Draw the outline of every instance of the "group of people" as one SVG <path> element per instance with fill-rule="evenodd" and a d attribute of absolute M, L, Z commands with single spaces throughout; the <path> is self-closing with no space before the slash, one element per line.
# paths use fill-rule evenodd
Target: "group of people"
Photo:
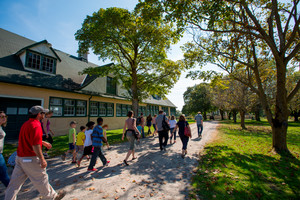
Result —
<path fill-rule="evenodd" d="M 46 172 L 48 151 L 52 146 L 54 132 L 51 130 L 49 118 L 53 116 L 53 112 L 40 106 L 33 106 L 29 111 L 30 115 L 29 120 L 22 125 L 19 136 L 19 143 L 15 160 L 15 166 L 10 180 L 7 171 L 5 161 L 2 154 L 4 142 L 5 133 L 1 127 L 6 125 L 7 117 L 3 111 L 0 111 L 0 175 L 2 183 L 7 187 L 5 195 L 5 199 L 16 199 L 17 194 L 27 178 L 29 178 L 37 190 L 45 197 L 51 199 L 61 199 L 65 195 L 64 191 L 57 193 L 49 183 L 48 176 Z M 70 122 L 69 137 L 69 150 L 62 155 L 63 161 L 68 153 L 72 154 L 72 163 L 76 163 L 78 167 L 85 156 L 90 162 L 87 171 L 97 171 L 94 167 L 98 156 L 102 162 L 103 166 L 107 166 L 110 162 L 104 156 L 102 147 L 105 142 L 110 149 L 107 139 L 106 132 L 108 125 L 103 125 L 103 118 L 98 117 L 96 127 L 94 122 L 90 121 L 85 126 L 81 126 L 78 135 L 76 131 L 77 122 L 73 121 Z M 189 124 L 186 120 L 184 115 L 180 115 L 178 123 L 174 116 L 168 118 L 162 109 L 157 117 L 157 114 L 152 118 L 150 114 L 146 119 L 148 130 L 148 135 L 152 134 L 150 129 L 152 124 L 154 129 L 153 135 L 158 134 L 160 150 L 165 152 L 170 133 L 170 144 L 172 144 L 172 138 L 176 143 L 176 134 L 178 128 L 178 135 L 182 142 L 182 151 L 181 155 L 183 159 L 187 153 L 187 146 L 190 135 L 186 135 L 185 129 L 191 130 Z M 122 139 L 123 141 L 126 137 L 129 142 L 129 150 L 123 161 L 125 165 L 129 165 L 127 161 L 131 155 L 133 160 L 138 158 L 135 155 L 135 146 L 141 137 L 145 137 L 144 132 L 144 118 L 142 113 L 138 119 L 134 118 L 134 111 L 129 111 L 124 125 Z M 203 128 L 203 119 L 200 112 L 195 118 L 198 129 L 198 135 L 200 138 Z M 43 145 L 45 149 L 43 154 L 42 150 Z"/>

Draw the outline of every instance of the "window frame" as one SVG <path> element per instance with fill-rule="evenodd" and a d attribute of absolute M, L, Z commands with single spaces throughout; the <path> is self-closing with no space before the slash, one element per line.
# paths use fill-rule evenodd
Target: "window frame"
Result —
<path fill-rule="evenodd" d="M 90 101 L 89 108 L 89 116 L 92 117 L 114 117 L 114 103 L 112 102 L 95 101 Z M 91 103 L 96 103 L 97 105 L 97 113 L 99 114 L 95 115 L 91 115 Z M 101 104 L 104 105 L 105 110 L 105 114 L 103 114 L 100 112 L 100 108 Z M 109 115 L 109 113 L 108 106 L 111 105 L 112 109 L 112 115 Z M 94 105 L 93 107 L 95 107 Z"/>
<path fill-rule="evenodd" d="M 66 117 L 70 118 L 77 117 L 86 117 L 87 115 L 87 100 L 80 99 L 76 99 L 66 98 L 50 96 L 49 99 L 49 106 L 48 106 L 51 111 L 52 109 L 54 113 L 53 117 Z M 74 115 L 65 115 L 65 101 L 68 100 L 75 101 L 74 106 L 71 107 L 74 107 Z M 77 114 L 77 108 L 82 107 L 84 106 L 78 106 L 78 102 L 80 101 L 85 102 L 85 115 Z M 62 101 L 61 105 L 51 104 L 51 99 L 60 99 Z M 61 115 L 55 115 L 55 113 L 53 109 L 52 108 L 54 107 L 60 107 L 61 109 Z"/>
<path fill-rule="evenodd" d="M 24 65 L 26 69 L 31 70 L 32 70 L 49 74 L 56 74 L 57 60 L 57 59 L 51 56 L 40 53 L 36 51 L 27 49 L 26 52 L 25 56 L 26 56 Z M 39 68 L 34 68 L 30 66 L 29 65 L 29 53 L 31 53 L 40 57 L 39 62 Z M 44 63 L 49 63 L 45 61 L 48 59 L 51 60 L 49 61 L 53 60 L 53 66 L 52 71 L 43 70 L 44 67 L 46 69 L 47 67 L 46 65 L 44 66 Z"/>
<path fill-rule="evenodd" d="M 106 93 L 112 95 L 117 95 L 117 82 L 113 80 L 115 79 L 112 77 L 107 76 L 106 83 Z"/>

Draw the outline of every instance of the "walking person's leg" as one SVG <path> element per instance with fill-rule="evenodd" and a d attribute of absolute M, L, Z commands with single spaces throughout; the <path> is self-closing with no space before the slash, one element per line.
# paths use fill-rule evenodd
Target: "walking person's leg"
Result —
<path fill-rule="evenodd" d="M 169 132 L 168 134 L 169 131 L 164 131 L 163 137 L 164 137 L 163 147 L 166 148 L 169 136 Z"/>
<path fill-rule="evenodd" d="M 204 125 L 200 124 L 200 130 L 201 128 L 200 132 L 200 136 L 202 136 L 203 126 Z"/>
<path fill-rule="evenodd" d="M 172 144 L 173 132 L 174 128 L 171 128 L 170 131 L 170 144 Z"/>
<path fill-rule="evenodd" d="M 163 132 L 162 131 L 158 131 L 159 140 L 160 150 L 163 150 L 162 139 L 163 141 Z"/>
<path fill-rule="evenodd" d="M 22 186 L 28 177 L 25 173 L 20 165 L 20 160 L 18 156 L 16 158 L 16 164 L 14 168 L 13 172 L 11 176 L 11 179 L 7 188 L 5 192 L 5 200 L 16 200 L 17 195 Z"/>
<path fill-rule="evenodd" d="M 48 199 L 56 199 L 54 198 L 58 195 L 56 192 L 49 183 L 49 180 L 48 175 L 46 171 L 46 168 L 41 168 L 40 161 L 37 157 L 33 157 L 32 162 L 30 163 L 22 163 L 22 167 L 24 171 L 28 176 L 34 186 L 39 192 L 42 196 Z"/>
<path fill-rule="evenodd" d="M 144 127 L 142 127 L 142 138 L 145 138 Z"/>
<path fill-rule="evenodd" d="M 200 136 L 200 124 L 197 124 L 198 136 L 199 138 Z"/>
<path fill-rule="evenodd" d="M 7 169 L 4 157 L 3 156 L 1 152 L 0 154 L 0 181 L 7 187 L 9 183 L 10 179 L 7 173 Z"/>
<path fill-rule="evenodd" d="M 88 170 L 93 170 L 98 156 L 99 151 L 98 153 L 96 149 L 98 148 L 94 148 L 93 155 L 92 153 L 92 158 L 90 159 L 90 163 L 88 167 Z"/>
<path fill-rule="evenodd" d="M 104 167 L 107 163 L 109 163 L 109 161 L 107 161 L 107 160 L 104 155 L 102 151 L 102 147 L 96 147 L 98 148 L 97 152 L 98 150 L 98 155 L 103 164 Z"/>
<path fill-rule="evenodd" d="M 175 130 L 173 137 L 174 135 L 174 143 L 176 143 L 176 135 L 177 131 Z"/>

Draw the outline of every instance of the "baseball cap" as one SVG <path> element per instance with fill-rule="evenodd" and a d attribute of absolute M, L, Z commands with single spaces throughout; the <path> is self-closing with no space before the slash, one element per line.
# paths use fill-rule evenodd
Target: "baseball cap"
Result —
<path fill-rule="evenodd" d="M 71 120 L 70 125 L 74 124 L 78 124 L 77 123 L 76 121 L 72 121 Z"/>
<path fill-rule="evenodd" d="M 29 109 L 29 113 L 34 114 L 32 115 L 37 115 L 37 114 L 42 112 L 47 113 L 50 111 L 47 109 L 45 109 L 41 106 L 37 105 L 35 106 L 34 106 Z"/>

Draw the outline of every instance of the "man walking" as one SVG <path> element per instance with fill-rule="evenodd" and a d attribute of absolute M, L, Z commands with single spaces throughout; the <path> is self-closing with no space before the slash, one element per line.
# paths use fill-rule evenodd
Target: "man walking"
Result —
<path fill-rule="evenodd" d="M 198 137 L 202 137 L 203 125 L 203 115 L 202 117 L 200 110 L 196 116 L 195 115 L 195 120 L 197 124 L 198 132 Z"/>
<path fill-rule="evenodd" d="M 159 138 L 159 143 L 161 152 L 162 150 L 166 150 L 166 148 L 168 140 L 168 131 L 170 130 L 165 130 L 163 126 L 163 121 L 167 122 L 168 124 L 168 120 L 167 118 L 164 114 L 164 112 L 165 111 L 161 110 L 160 109 L 159 114 L 156 118 L 156 130 L 158 130 Z M 164 138 L 164 142 L 163 140 Z"/>
<path fill-rule="evenodd" d="M 5 195 L 5 200 L 15 200 L 18 193 L 25 181 L 29 177 L 34 186 L 40 193 L 44 197 L 48 199 L 52 199 L 57 200 L 62 199 L 65 194 L 64 192 L 57 194 L 50 184 L 49 185 L 48 175 L 46 171 L 47 163 L 43 155 L 42 150 L 42 145 L 49 149 L 53 146 L 49 142 L 42 141 L 42 137 L 43 133 L 40 121 L 45 117 L 45 113 L 49 111 L 40 106 L 33 106 L 29 111 L 30 115 L 28 121 L 23 124 L 20 130 L 19 139 L 19 145 L 17 149 L 16 165 L 12 174 L 10 182 L 6 190 Z"/>

